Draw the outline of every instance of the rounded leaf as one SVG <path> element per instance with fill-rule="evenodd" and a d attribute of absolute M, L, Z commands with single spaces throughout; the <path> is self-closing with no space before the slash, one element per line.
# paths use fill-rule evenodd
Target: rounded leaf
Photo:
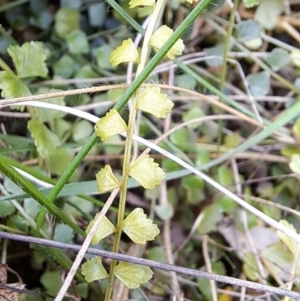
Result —
<path fill-rule="evenodd" d="M 159 27 L 155 33 L 154 33 L 150 39 L 150 45 L 157 49 L 160 49 L 165 43 L 173 33 L 172 29 L 165 25 Z M 180 39 L 176 41 L 176 42 L 168 52 L 167 57 L 172 60 L 174 59 L 174 56 L 181 55 L 184 49 L 184 44 L 182 39 Z"/>
<path fill-rule="evenodd" d="M 129 3 L 129 8 L 133 8 L 139 6 L 150 6 L 154 7 L 155 5 L 155 0 L 131 0 Z"/>
<path fill-rule="evenodd" d="M 111 109 L 106 115 L 106 116 L 100 119 L 96 124 L 94 128 L 95 128 L 96 134 L 100 137 L 102 141 L 106 141 L 107 140 L 114 135 L 127 131 L 127 125 L 119 114 L 117 110 L 113 109 Z"/>
<path fill-rule="evenodd" d="M 136 161 L 131 165 L 129 173 L 131 177 L 132 177 L 137 181 L 146 189 L 153 189 L 156 185 L 160 185 L 166 176 L 166 175 L 162 168 L 159 167 L 158 163 L 155 163 L 153 158 L 150 158 L 149 155 L 143 154 L 139 157 L 138 157 Z"/>
<path fill-rule="evenodd" d="M 139 288 L 141 283 L 146 283 L 152 278 L 153 274 L 152 270 L 148 267 L 130 263 L 126 262 L 120 262 L 116 267 L 114 273 L 114 275 L 130 289 L 134 289 Z"/>
<path fill-rule="evenodd" d="M 300 174 L 300 155 L 298 154 L 293 154 L 291 158 L 291 162 L 289 164 L 290 169 L 295 173 Z"/>
<path fill-rule="evenodd" d="M 94 245 L 98 244 L 100 240 L 101 240 L 106 237 L 115 232 L 116 229 L 114 225 L 105 217 L 104 217 L 102 221 L 96 231 L 91 242 Z M 88 234 L 90 231 L 99 215 L 99 213 L 98 213 L 93 220 L 89 223 L 87 228 L 85 232 Z"/>
<path fill-rule="evenodd" d="M 155 238 L 159 233 L 160 232 L 156 224 L 153 224 L 153 221 L 151 219 L 147 219 L 146 214 L 145 215 L 143 209 L 139 208 L 136 208 L 135 210 L 131 212 L 123 222 L 122 225 L 122 231 L 124 231 L 130 238 L 134 243 L 139 244 L 144 244 L 148 241 L 154 240 Z"/>
<path fill-rule="evenodd" d="M 121 185 L 120 184 L 118 180 L 114 175 L 109 165 L 107 165 L 99 171 L 96 175 L 96 179 L 97 183 L 98 191 L 100 194 L 114 189 Z"/>
<path fill-rule="evenodd" d="M 150 85 L 140 94 L 136 104 L 136 108 L 143 111 L 147 112 L 153 115 L 158 118 L 165 118 L 168 113 L 170 112 L 174 105 L 174 103 L 169 99 L 168 98 L 167 94 L 160 93 L 161 89 L 160 88 L 155 86 L 156 85 Z"/>
<path fill-rule="evenodd" d="M 135 46 L 132 40 L 130 38 L 128 39 L 123 41 L 121 46 L 119 46 L 111 53 L 110 57 L 110 61 L 112 65 L 112 66 L 116 66 L 120 64 L 120 63 L 129 62 L 139 62 L 139 55 Z"/>
<path fill-rule="evenodd" d="M 102 264 L 100 257 L 95 257 L 91 259 L 86 261 L 82 266 L 82 273 L 85 277 L 85 280 L 90 283 L 91 282 L 96 280 L 100 280 L 108 277 L 108 275 Z"/>

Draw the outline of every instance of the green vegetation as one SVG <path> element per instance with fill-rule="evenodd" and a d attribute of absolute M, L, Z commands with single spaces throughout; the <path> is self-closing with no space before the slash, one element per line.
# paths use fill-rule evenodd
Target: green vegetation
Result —
<path fill-rule="evenodd" d="M 15 237 L 0 236 L 1 261 L 10 267 L 8 283 L 23 282 L 26 286 L 3 289 L 3 296 L 14 290 L 25 300 L 40 300 L 54 296 L 56 301 L 64 299 L 109 300 L 144 300 L 183 299 L 217 301 L 242 297 L 241 286 L 283 295 L 298 298 L 300 269 L 299 200 L 300 149 L 300 113 L 299 40 L 297 12 L 300 4 L 295 0 L 208 0 L 106 1 L 74 0 L 21 0 L 0 2 L 0 92 L 0 231 L 32 236 L 41 244 L 17 242 Z M 128 258 L 90 255 L 88 248 L 91 243 L 95 249 L 133 256 Z M 66 244 L 54 249 L 41 239 L 82 246 L 78 252 L 67 250 Z M 158 263 L 164 263 L 187 268 L 177 273 Z M 150 259 L 158 264 L 135 262 L 133 257 Z M 267 301 L 271 295 L 254 292 Z M 247 298 L 255 298 L 252 290 L 246 290 Z M 225 276 L 236 277 L 235 286 Z M 220 275 L 200 274 L 204 271 Z"/>

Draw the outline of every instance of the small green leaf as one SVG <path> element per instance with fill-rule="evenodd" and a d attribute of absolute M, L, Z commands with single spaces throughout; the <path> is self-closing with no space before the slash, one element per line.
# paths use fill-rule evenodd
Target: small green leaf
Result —
<path fill-rule="evenodd" d="M 197 83 L 195 79 L 190 75 L 185 73 L 186 74 L 178 75 L 176 77 L 176 82 L 178 86 L 183 88 L 191 90 L 195 90 Z M 199 109 L 202 110 L 198 107 L 193 108 L 195 109 Z M 199 115 L 198 117 L 200 117 Z"/>
<path fill-rule="evenodd" d="M 300 156 L 300 148 L 296 146 L 290 145 L 285 146 L 281 151 L 281 154 L 287 157 L 291 157 L 294 154 L 299 154 Z"/>
<path fill-rule="evenodd" d="M 49 162 L 51 173 L 59 175 L 63 174 L 68 167 L 69 165 L 72 161 L 74 156 L 74 152 L 72 148 L 59 148 L 55 149 L 53 154 L 49 157 Z"/>
<path fill-rule="evenodd" d="M 114 189 L 120 186 L 120 182 L 116 177 L 113 172 L 110 166 L 111 165 L 105 165 L 96 175 L 96 177 L 98 192 L 101 194 Z"/>
<path fill-rule="evenodd" d="M 262 204 L 261 207 L 261 211 L 264 213 L 268 216 L 274 219 L 275 220 L 279 220 L 281 216 L 282 213 L 280 208 L 279 208 L 272 206 Z"/>
<path fill-rule="evenodd" d="M 217 203 L 225 213 L 230 213 L 237 207 L 237 203 L 235 201 L 228 197 L 224 195 L 217 199 Z"/>
<path fill-rule="evenodd" d="M 155 207 L 155 211 L 157 215 L 160 219 L 164 221 L 170 219 L 173 215 L 174 211 L 174 207 L 170 204 L 169 203 L 165 204 L 157 205 Z"/>
<path fill-rule="evenodd" d="M 76 9 L 80 8 L 82 4 L 82 0 L 60 0 L 60 5 L 63 6 L 64 6 Z"/>
<path fill-rule="evenodd" d="M 80 283 L 75 286 L 69 288 L 69 293 L 73 294 L 77 294 L 75 295 L 84 299 L 87 299 L 89 291 L 89 287 L 88 283 Z M 75 293 L 74 291 L 75 288 Z M 26 301 L 28 301 L 27 299 Z"/>
<path fill-rule="evenodd" d="M 298 154 L 293 154 L 291 158 L 291 162 L 289 164 L 290 169 L 295 173 L 300 174 L 300 155 Z"/>
<path fill-rule="evenodd" d="M 209 280 L 204 278 L 198 278 L 196 279 L 198 286 L 198 287 L 203 296 L 203 300 L 208 301 L 212 301 L 212 296 L 210 284 Z"/>
<path fill-rule="evenodd" d="M 54 154 L 56 148 L 60 146 L 60 141 L 58 137 L 52 132 L 42 123 L 38 120 L 37 119 L 33 119 L 28 122 L 28 128 L 31 133 L 32 137 L 34 138 L 37 149 L 41 156 L 45 158 L 49 158 L 52 154 Z"/>
<path fill-rule="evenodd" d="M 25 43 L 21 46 L 10 45 L 7 50 L 13 61 L 17 71 L 18 76 L 21 78 L 38 76 L 42 77 L 46 77 L 48 73 L 48 69 L 45 63 L 46 57 L 46 50 L 42 42 L 31 41 Z"/>
<path fill-rule="evenodd" d="M 284 2 L 281 0 L 263 0 L 258 7 L 255 12 L 254 19 L 258 21 L 262 26 L 264 28 L 267 30 L 272 30 L 277 26 L 280 15 L 285 11 Z"/>
<path fill-rule="evenodd" d="M 115 232 L 116 230 L 115 226 L 107 219 L 109 218 L 104 217 L 96 231 L 93 237 L 92 242 L 93 245 L 97 245 L 99 242 L 99 241 Z M 89 223 L 87 228 L 86 231 L 87 235 L 89 233 L 99 215 L 99 213 L 98 213 L 93 220 Z"/>
<path fill-rule="evenodd" d="M 204 182 L 200 177 L 193 175 L 189 175 L 185 177 L 184 177 L 181 182 L 182 187 L 185 189 L 185 196 L 187 203 L 192 204 L 198 203 L 204 199 Z"/>
<path fill-rule="evenodd" d="M 270 90 L 270 73 L 266 71 L 262 71 L 257 73 L 248 75 L 247 77 L 247 81 L 249 85 L 251 93 L 254 95 L 252 96 L 264 96 L 268 94 Z"/>
<path fill-rule="evenodd" d="M 210 152 L 207 150 L 199 150 L 198 154 L 197 155 L 196 162 L 196 166 L 201 166 L 209 162 L 210 162 Z"/>
<path fill-rule="evenodd" d="M 79 11 L 68 7 L 61 7 L 57 12 L 55 16 L 55 31 L 57 35 L 61 38 L 65 38 L 66 35 L 73 31 L 78 29 L 79 27 L 79 20 L 80 14 L 79 16 Z"/>
<path fill-rule="evenodd" d="M 84 65 L 82 68 L 75 72 L 74 77 L 75 78 L 81 79 L 84 78 L 86 79 L 91 78 L 96 78 L 100 76 L 94 71 L 90 65 Z M 82 85 L 80 84 L 76 84 L 77 87 L 82 87 Z M 86 83 L 85 86 L 86 88 Z"/>
<path fill-rule="evenodd" d="M 185 112 L 183 113 L 182 118 L 184 122 L 185 122 L 198 118 L 205 116 L 205 114 L 201 108 L 197 106 L 198 107 L 193 107 Z M 198 122 L 195 122 L 188 125 L 187 126 L 187 127 L 192 129 L 196 129 L 200 127 L 202 123 L 202 121 Z M 192 90 L 194 90 L 193 88 Z"/>
<path fill-rule="evenodd" d="M 146 283 L 152 278 L 153 274 L 152 270 L 147 266 L 143 266 L 126 262 L 120 262 L 116 267 L 114 273 L 114 275 L 130 289 L 136 289 L 140 287 L 140 284 Z"/>
<path fill-rule="evenodd" d="M 233 176 L 232 172 L 229 168 L 224 165 L 223 165 L 218 168 L 218 177 L 219 183 L 223 186 L 227 187 L 233 184 Z"/>
<path fill-rule="evenodd" d="M 265 59 L 264 59 L 269 66 L 275 71 L 277 71 L 284 67 L 284 66 L 288 65 L 291 60 L 289 53 L 287 50 L 279 48 L 274 48 L 266 57 Z"/>
<path fill-rule="evenodd" d="M 223 214 L 221 208 L 217 205 L 219 204 L 214 204 L 206 206 L 202 209 L 200 216 L 200 221 L 197 232 L 200 234 L 205 234 L 210 232 L 216 229 L 216 226 L 219 221 L 223 218 Z"/>
<path fill-rule="evenodd" d="M 239 133 L 234 133 L 232 134 L 226 135 L 225 138 L 224 144 L 226 147 L 235 148 L 241 143 L 241 137 Z"/>
<path fill-rule="evenodd" d="M 85 277 L 85 279 L 88 283 L 92 282 L 96 280 L 100 280 L 108 277 L 108 275 L 102 263 L 101 258 L 98 256 L 86 261 L 82 266 L 82 273 Z"/>
<path fill-rule="evenodd" d="M 52 129 L 57 136 L 64 142 L 70 137 L 71 133 L 72 126 L 71 122 L 69 122 L 63 119 L 56 119 L 55 121 L 54 119 L 54 124 L 52 128 Z"/>
<path fill-rule="evenodd" d="M 260 32 L 261 30 L 260 25 L 257 21 L 251 20 L 245 20 L 247 21 L 242 21 L 240 22 L 235 26 L 234 35 L 239 42 L 243 42 L 247 41 L 252 40 L 259 37 L 260 36 Z"/>
<path fill-rule="evenodd" d="M 276 279 L 281 279 L 284 281 L 288 281 L 290 278 L 290 268 L 295 261 L 295 255 L 290 252 L 286 249 L 284 244 L 280 241 L 278 242 L 273 244 L 268 247 L 263 249 L 260 253 L 264 262 L 268 265 L 268 269 L 271 275 Z"/>
<path fill-rule="evenodd" d="M 90 136 L 94 130 L 93 126 L 92 125 L 89 121 L 85 120 L 81 120 L 78 122 L 74 124 L 72 135 L 74 141 L 79 142 L 77 141 L 82 141 L 90 137 Z"/>
<path fill-rule="evenodd" d="M 131 165 L 129 171 L 129 175 L 137 181 L 146 189 L 153 189 L 156 185 L 160 185 L 166 176 L 166 175 L 162 168 L 160 168 L 158 163 L 154 162 L 154 159 L 149 157 L 149 155 L 143 154 L 141 154 Z"/>
<path fill-rule="evenodd" d="M 51 26 L 51 24 L 53 20 L 53 16 L 49 11 L 45 10 L 44 11 L 38 12 L 31 16 L 29 20 L 29 24 L 40 29 L 44 30 Z"/>
<path fill-rule="evenodd" d="M 0 217 L 5 217 L 10 215 L 15 212 L 15 206 L 9 201 L 3 201 L 5 202 L 1 202 L 0 211 Z"/>
<path fill-rule="evenodd" d="M 25 233 L 28 233 L 29 229 L 29 224 L 27 220 L 21 216 L 17 215 L 11 215 L 8 220 L 6 225 L 12 228 L 17 229 Z"/>
<path fill-rule="evenodd" d="M 75 65 L 75 61 L 69 56 L 70 55 L 64 54 L 59 60 L 54 63 L 53 64 L 52 66 L 54 70 L 55 75 L 60 76 L 63 78 L 68 78 L 73 74 Z"/>
<path fill-rule="evenodd" d="M 41 208 L 41 206 L 38 202 L 31 198 L 26 198 L 24 201 L 24 209 L 31 217 L 36 218 L 38 215 Z M 0 209 L 2 205 L 2 201 L 1 204 Z"/>
<path fill-rule="evenodd" d="M 297 136 L 298 139 L 300 139 L 300 119 L 297 119 L 294 125 L 293 126 L 292 131 L 293 129 L 293 133 L 296 137 Z"/>
<path fill-rule="evenodd" d="M 206 49 L 205 52 L 206 59 L 205 62 L 208 66 L 213 67 L 221 66 L 223 61 L 224 50 L 224 46 L 223 44 L 219 44 L 219 45 L 214 46 Z"/>
<path fill-rule="evenodd" d="M 300 67 L 300 50 L 298 49 L 293 49 L 290 54 L 292 62 L 296 67 Z M 296 85 L 297 83 L 297 79 L 295 83 Z"/>
<path fill-rule="evenodd" d="M 67 199 L 69 202 L 73 204 L 77 207 L 83 212 L 87 214 L 91 212 L 93 210 L 94 206 L 91 202 L 84 199 L 75 195 L 71 196 L 70 195 Z M 74 218 L 82 216 L 82 213 L 80 212 L 75 208 L 69 204 L 65 204 L 64 209 L 65 213 L 66 212 Z M 78 182 L 76 185 L 79 184 Z"/>
<path fill-rule="evenodd" d="M 68 48 L 70 53 L 84 53 L 84 54 L 88 53 L 89 49 L 89 44 L 87 38 L 86 33 L 80 30 L 74 30 L 66 36 L 66 40 Z"/>
<path fill-rule="evenodd" d="M 256 260 L 254 254 L 247 254 L 246 256 L 245 254 L 243 268 L 245 274 L 247 278 L 253 281 L 259 280 L 261 276 L 259 272 L 259 268 Z M 264 269 L 265 271 L 264 275 L 267 277 L 268 273 L 269 274 L 267 270 L 265 269 Z"/>
<path fill-rule="evenodd" d="M 251 8 L 257 5 L 262 1 L 260 0 L 242 0 L 246 8 Z"/>
<path fill-rule="evenodd" d="M 110 62 L 110 60 L 109 62 L 110 54 L 114 49 L 111 45 L 107 44 L 105 44 L 100 47 L 93 50 L 93 56 L 95 59 L 97 63 L 98 67 L 105 69 L 116 69 L 116 67 L 113 67 Z M 112 90 L 110 91 L 115 91 L 116 89 Z"/>
<path fill-rule="evenodd" d="M 53 240 L 66 243 L 72 243 L 73 241 L 74 236 L 74 232 L 72 228 L 67 225 L 63 224 L 57 224 L 55 227 L 54 233 Z"/>
<path fill-rule="evenodd" d="M 52 295 L 56 295 L 61 287 L 62 285 L 62 283 L 61 272 L 57 270 L 55 271 L 47 271 L 41 276 L 40 281 L 46 289 L 48 293 Z"/>
<path fill-rule="evenodd" d="M 37 114 L 39 120 L 42 122 L 53 121 L 51 120 L 63 118 L 65 115 L 65 113 L 60 111 L 46 108 L 40 108 L 36 107 L 35 110 Z M 59 97 L 55 98 L 43 99 L 42 102 L 43 102 L 65 106 L 64 97 Z M 58 92 L 62 91 L 63 90 L 55 89 L 49 89 L 45 87 L 38 89 L 37 95 L 38 94 L 42 94 Z"/>
<path fill-rule="evenodd" d="M 103 26 L 108 14 L 108 10 L 106 9 L 106 5 L 103 1 L 102 3 L 93 3 L 89 4 L 88 9 L 88 18 L 90 26 L 95 27 L 99 27 Z M 110 54 L 111 52 L 107 53 Z"/>
<path fill-rule="evenodd" d="M 29 90 L 22 80 L 17 77 L 14 73 L 5 71 L 1 71 L 0 74 L 0 88 L 2 91 L 1 96 L 4 98 L 11 98 L 27 96 L 31 95 L 30 91 Z"/>
<path fill-rule="evenodd" d="M 277 233 L 280 239 L 288 248 L 293 255 L 296 256 L 297 246 L 297 242 L 292 239 L 282 232 L 281 231 L 277 231 Z M 279 223 L 283 225 L 293 231 L 296 232 L 296 230 L 294 226 L 287 221 L 285 220 L 280 220 Z"/>
<path fill-rule="evenodd" d="M 148 241 L 154 240 L 155 237 L 159 234 L 159 230 L 157 226 L 158 225 L 153 224 L 153 222 L 151 219 L 147 219 L 145 214 L 144 213 L 143 209 L 139 208 L 136 208 L 129 214 L 123 222 L 122 225 L 122 230 L 129 236 L 132 241 L 138 244 L 144 244 Z"/>

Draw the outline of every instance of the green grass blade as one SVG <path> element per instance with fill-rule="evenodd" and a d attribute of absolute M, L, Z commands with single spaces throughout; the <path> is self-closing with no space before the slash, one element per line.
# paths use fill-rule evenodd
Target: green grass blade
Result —
<path fill-rule="evenodd" d="M 24 191 L 38 202 L 42 206 L 46 208 L 49 212 L 68 225 L 77 233 L 85 237 L 85 232 L 79 227 L 62 211 L 51 202 L 49 201 L 47 197 L 43 194 L 29 181 L 22 176 L 14 169 L 11 166 L 6 160 L 6 157 L 0 154 L 0 170 L 3 174 L 9 178 Z"/>

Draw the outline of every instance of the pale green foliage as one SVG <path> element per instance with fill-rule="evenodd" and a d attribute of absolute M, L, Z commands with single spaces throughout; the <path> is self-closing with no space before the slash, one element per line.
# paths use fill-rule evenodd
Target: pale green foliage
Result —
<path fill-rule="evenodd" d="M 168 113 L 170 112 L 174 105 L 172 101 L 168 98 L 167 94 L 165 94 L 161 93 L 161 89 L 160 88 L 155 86 L 156 85 L 149 85 L 139 96 L 139 98 L 136 104 L 137 109 L 147 112 L 154 115 L 155 117 L 160 118 L 165 118 Z"/>
<path fill-rule="evenodd" d="M 92 240 L 92 244 L 95 245 L 102 239 L 115 232 L 115 227 L 105 216 L 102 221 L 96 231 L 94 235 Z M 99 215 L 99 212 L 95 217 L 89 224 L 86 230 L 87 235 L 90 231 Z"/>
<path fill-rule="evenodd" d="M 277 25 L 281 14 L 284 12 L 285 8 L 284 1 L 282 0 L 262 0 L 255 12 L 254 19 L 258 21 L 264 29 L 269 30 L 270 30 L 274 29 Z M 247 1 L 250 2 L 254 2 L 254 0 L 250 1 L 250 0 Z"/>
<path fill-rule="evenodd" d="M 44 108 L 40 108 L 36 107 L 35 110 L 38 116 L 38 119 L 42 122 L 51 121 L 55 119 L 59 119 L 64 117 L 66 113 L 56 110 L 49 109 Z M 65 106 L 65 104 L 64 97 L 57 97 L 55 98 L 43 99 L 42 102 L 44 102 Z M 40 88 L 36 94 L 42 94 L 58 92 L 62 91 L 63 90 L 55 89 L 49 89 L 45 87 L 41 88 Z"/>
<path fill-rule="evenodd" d="M 120 262 L 116 267 L 114 273 L 115 276 L 121 281 L 130 289 L 135 289 L 141 286 L 140 285 L 140 284 L 147 283 L 152 277 L 153 273 L 149 267 L 125 262 Z"/>
<path fill-rule="evenodd" d="M 27 87 L 22 81 L 22 80 L 17 77 L 14 73 L 6 71 L 1 71 L 0 74 L 0 89 L 2 90 L 1 95 L 4 98 L 12 98 L 26 96 L 31 95 L 30 91 Z"/>
<path fill-rule="evenodd" d="M 28 128 L 31 133 L 31 134 L 34 139 L 35 144 L 40 155 L 44 158 L 49 158 L 53 153 L 54 155 L 55 150 L 61 143 L 58 137 L 46 127 L 43 123 L 36 119 L 33 119 L 28 122 Z"/>
<path fill-rule="evenodd" d="M 135 162 L 131 165 L 129 174 L 136 180 L 146 189 L 153 189 L 156 185 L 160 185 L 163 180 L 166 176 L 166 175 L 162 168 L 159 167 L 158 163 L 155 163 L 153 158 L 150 158 L 149 155 L 142 154 L 142 155 L 137 158 Z"/>
<path fill-rule="evenodd" d="M 13 61 L 18 75 L 20 78 L 40 76 L 45 78 L 48 73 L 48 69 L 45 63 L 46 57 L 46 50 L 43 44 L 44 43 L 31 41 L 24 43 L 21 47 L 19 46 L 10 45 L 7 50 Z"/>
<path fill-rule="evenodd" d="M 300 174 L 300 155 L 298 154 L 293 154 L 291 158 L 291 162 L 289 164 L 290 169 L 294 172 L 298 174 Z"/>
<path fill-rule="evenodd" d="M 282 242 L 285 244 L 293 255 L 296 255 L 297 246 L 297 242 L 293 240 L 281 231 L 277 231 L 277 233 Z M 294 226 L 287 221 L 285 220 L 279 220 L 280 224 L 281 224 L 295 232 L 296 232 L 296 230 Z"/>
<path fill-rule="evenodd" d="M 98 137 L 100 137 L 102 141 L 106 141 L 107 140 L 114 135 L 124 132 L 128 129 L 126 124 L 116 109 L 111 109 L 107 114 L 96 123 L 95 128 L 96 133 Z"/>
<path fill-rule="evenodd" d="M 55 16 L 55 30 L 57 35 L 61 38 L 65 38 L 66 35 L 79 28 L 79 17 L 80 19 L 79 11 L 68 7 L 63 7 L 58 10 L 58 11 Z"/>
<path fill-rule="evenodd" d="M 158 225 L 153 224 L 153 221 L 150 219 L 148 219 L 141 208 L 137 208 L 131 212 L 123 222 L 122 225 L 122 230 L 129 236 L 132 241 L 138 244 L 146 244 L 147 241 L 154 240 L 155 237 L 159 234 L 159 230 L 157 226 Z"/>
<path fill-rule="evenodd" d="M 105 278 L 109 276 L 108 275 L 102 264 L 100 257 L 95 257 L 91 259 L 86 261 L 82 266 L 82 273 L 85 277 L 85 280 L 90 283 L 91 282 L 96 280 L 100 280 Z"/>
<path fill-rule="evenodd" d="M 97 185 L 99 193 L 103 193 L 107 191 L 109 191 L 119 186 L 120 184 L 118 180 L 114 175 L 109 165 L 107 165 L 99 171 L 96 175 Z"/>
<path fill-rule="evenodd" d="M 255 6 L 257 5 L 262 1 L 260 0 L 243 0 L 243 2 L 246 8 L 250 8 Z"/>

